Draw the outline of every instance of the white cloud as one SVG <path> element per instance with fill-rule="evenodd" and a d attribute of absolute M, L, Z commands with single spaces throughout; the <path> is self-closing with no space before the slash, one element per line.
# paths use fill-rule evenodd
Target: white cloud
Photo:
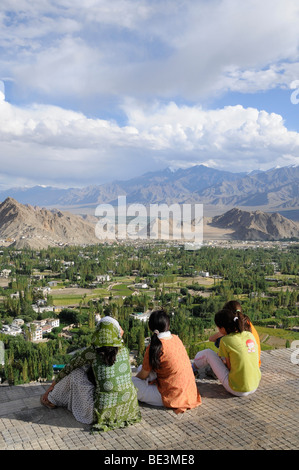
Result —
<path fill-rule="evenodd" d="M 178 96 L 194 101 L 200 100 L 208 94 L 229 90 L 246 91 L 270 89 L 275 86 L 286 86 L 298 77 L 299 47 L 299 6 L 297 0 L 221 0 L 178 1 L 126 0 L 89 0 L 84 2 L 77 0 L 5 1 L 0 4 L 0 42 L 1 54 L 0 65 L 3 74 L 15 80 L 18 86 L 23 85 L 23 96 L 26 91 L 43 93 L 45 98 L 69 96 L 75 101 L 81 97 L 105 95 L 174 98 Z"/>
<path fill-rule="evenodd" d="M 297 0 L 197 0 L 113 0 L 13 0 L 2 0 L 0 7 L 0 68 L 2 76 L 11 80 L 10 103 L 6 101 L 0 87 L 0 132 L 1 170 L 4 175 L 42 183 L 88 184 L 129 177 L 166 166 L 183 167 L 204 162 L 210 166 L 238 170 L 262 168 L 299 162 L 299 133 L 288 131 L 280 115 L 242 106 L 229 106 L 222 109 L 208 110 L 199 105 L 205 98 L 232 91 L 252 93 L 280 87 L 289 89 L 292 82 L 299 79 L 299 5 Z M 122 124 L 112 117 L 122 115 Z"/>
<path fill-rule="evenodd" d="M 123 107 L 128 119 L 128 126 L 121 126 L 112 121 L 88 118 L 84 114 L 54 106 L 34 105 L 25 108 L 12 105 L 3 100 L 0 103 L 0 151 L 2 156 L 1 171 L 8 176 L 14 175 L 36 181 L 41 184 L 58 183 L 84 185 L 118 179 L 126 179 L 156 168 L 188 166 L 201 163 L 220 168 L 229 168 L 235 171 L 250 170 L 299 162 L 299 133 L 286 130 L 281 116 L 252 108 L 245 109 L 241 106 L 230 106 L 216 110 L 205 110 L 198 106 L 179 106 L 172 102 L 163 105 L 158 102 L 148 108 L 130 100 L 126 102 Z"/>
<path fill-rule="evenodd" d="M 269 113 L 252 108 L 245 108 L 241 106 L 228 106 L 222 109 L 214 110 L 205 110 L 200 107 L 178 106 L 173 102 L 163 106 L 157 105 L 150 109 L 134 108 L 131 102 L 127 110 L 130 124 L 138 129 L 152 144 L 154 148 L 169 151 L 168 158 L 173 154 L 177 154 L 180 163 L 182 159 L 182 155 L 186 155 L 186 161 L 198 163 L 204 161 L 222 168 L 228 167 L 254 169 L 258 166 L 268 168 L 275 161 L 287 164 L 290 160 L 298 163 L 299 155 L 299 133 L 288 131 L 284 124 L 282 117 L 274 113 Z M 288 155 L 285 161 L 284 155 Z"/>

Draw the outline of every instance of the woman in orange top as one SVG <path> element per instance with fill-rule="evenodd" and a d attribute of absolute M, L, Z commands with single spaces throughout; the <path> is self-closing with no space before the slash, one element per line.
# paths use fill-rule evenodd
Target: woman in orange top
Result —
<path fill-rule="evenodd" d="M 149 327 L 152 332 L 151 342 L 146 350 L 142 366 L 137 373 L 136 377 L 132 377 L 133 382 L 137 389 L 137 397 L 139 401 L 158 406 L 163 406 L 174 409 L 176 414 L 201 405 L 201 398 L 197 388 L 190 360 L 183 344 L 177 335 L 173 335 L 169 330 L 169 326 L 170 322 L 169 317 L 163 309 L 152 312 L 149 321 Z"/>

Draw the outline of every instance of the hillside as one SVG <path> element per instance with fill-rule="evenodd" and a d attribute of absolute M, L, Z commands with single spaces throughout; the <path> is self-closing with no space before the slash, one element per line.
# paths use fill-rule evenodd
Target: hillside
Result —
<path fill-rule="evenodd" d="M 247 175 L 235 180 L 227 180 L 205 189 L 197 191 L 196 194 L 201 197 L 203 203 L 221 206 L 263 207 L 269 210 L 274 209 L 279 210 L 299 208 L 299 166 L 294 166 L 270 170 Z"/>
<path fill-rule="evenodd" d="M 173 171 L 169 169 L 154 172 L 150 172 L 126 181 L 117 181 L 100 185 L 89 186 L 82 188 L 74 188 L 62 189 L 50 187 L 38 186 L 31 188 L 13 188 L 0 192 L 0 201 L 10 196 L 24 204 L 40 205 L 48 207 L 66 209 L 73 212 L 87 213 L 93 211 L 98 204 L 105 203 L 116 205 L 118 196 L 125 195 L 128 204 L 137 203 L 147 205 L 151 204 L 194 203 L 203 203 L 205 215 L 213 215 L 222 213 L 234 207 L 240 207 L 251 211 L 259 209 L 266 212 L 283 212 L 290 211 L 293 220 L 299 220 L 299 166 L 284 167 L 265 171 L 256 171 L 249 174 L 232 172 L 209 168 L 203 165 L 197 165 L 190 168 Z"/>
<path fill-rule="evenodd" d="M 0 204 L 0 238 L 3 240 L 14 240 L 14 245 L 18 248 L 23 248 L 28 247 L 36 249 L 49 246 L 53 246 L 61 244 L 93 244 L 98 242 L 95 236 L 94 225 L 81 217 L 70 213 L 58 211 L 52 211 L 45 209 L 22 204 L 11 198 L 7 198 L 4 202 Z"/>
<path fill-rule="evenodd" d="M 53 246 L 68 244 L 76 245 L 91 244 L 96 244 L 100 242 L 95 233 L 95 224 L 98 219 L 92 216 L 81 216 L 58 210 L 50 210 L 21 204 L 12 198 L 7 198 L 0 206 L 0 239 L 12 243 L 18 248 L 29 248 L 38 249 Z M 210 218 L 204 218 L 204 240 L 213 239 L 266 240 L 277 240 L 294 237 L 299 239 L 299 223 L 288 219 L 277 213 L 271 214 L 259 211 L 253 211 L 249 212 L 234 208 L 221 215 Z M 181 236 L 181 221 L 173 221 L 169 229 L 168 220 L 153 219 L 143 231 L 144 238 L 150 234 L 152 238 L 168 239 L 167 234 L 171 233 L 170 238 L 179 240 Z"/>
<path fill-rule="evenodd" d="M 235 208 L 222 215 L 213 217 L 210 223 L 211 226 L 216 228 L 230 230 L 230 234 L 231 238 L 241 240 L 279 240 L 292 237 L 299 238 L 299 223 L 288 219 L 277 213 L 267 213 L 260 211 L 245 211 Z"/>
<path fill-rule="evenodd" d="M 191 168 L 172 171 L 168 168 L 164 170 L 154 172 L 150 172 L 126 181 L 117 181 L 100 185 L 94 185 L 81 188 L 75 188 L 63 189 L 41 186 L 37 186 L 30 188 L 11 188 L 4 191 L 0 191 L 0 199 L 4 200 L 5 198 L 10 196 L 22 203 L 34 204 L 41 204 L 44 206 L 52 206 L 60 207 L 65 206 L 88 205 L 96 205 L 100 203 L 109 203 L 116 204 L 118 196 L 122 195 L 126 195 L 128 203 L 141 203 L 147 205 L 151 203 L 166 203 L 181 202 L 185 200 L 193 193 L 199 190 L 203 191 L 213 185 L 217 185 L 228 180 L 232 181 L 245 175 L 243 173 L 237 174 L 230 173 L 229 171 L 221 171 L 209 168 L 203 165 L 198 165 Z"/>

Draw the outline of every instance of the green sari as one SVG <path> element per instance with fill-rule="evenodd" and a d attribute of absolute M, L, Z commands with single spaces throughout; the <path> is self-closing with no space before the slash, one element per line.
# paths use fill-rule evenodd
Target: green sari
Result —
<path fill-rule="evenodd" d="M 95 379 L 94 404 L 94 422 L 91 429 L 92 433 L 107 431 L 128 426 L 137 423 L 141 421 L 141 415 L 137 398 L 137 391 L 132 381 L 128 349 L 122 345 L 122 341 L 119 334 L 116 329 L 114 324 L 106 321 L 96 329 L 93 339 L 93 344 L 89 347 L 79 353 L 57 376 L 56 383 L 76 368 L 90 365 Z M 97 348 L 103 345 L 108 346 L 119 347 L 115 363 L 111 366 L 107 366 L 103 361 L 101 355 L 97 353 Z"/>

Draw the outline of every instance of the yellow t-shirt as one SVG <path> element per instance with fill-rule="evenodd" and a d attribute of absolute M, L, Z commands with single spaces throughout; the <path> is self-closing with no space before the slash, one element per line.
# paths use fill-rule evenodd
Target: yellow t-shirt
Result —
<path fill-rule="evenodd" d="M 234 391 L 243 392 L 247 392 L 255 390 L 258 386 L 261 378 L 261 373 L 259 367 L 259 356 L 257 344 L 253 334 L 247 331 L 243 331 L 242 333 L 232 333 L 223 337 L 220 342 L 219 352 L 218 355 L 222 358 L 229 359 L 231 367 L 229 374 L 229 385 Z"/>

